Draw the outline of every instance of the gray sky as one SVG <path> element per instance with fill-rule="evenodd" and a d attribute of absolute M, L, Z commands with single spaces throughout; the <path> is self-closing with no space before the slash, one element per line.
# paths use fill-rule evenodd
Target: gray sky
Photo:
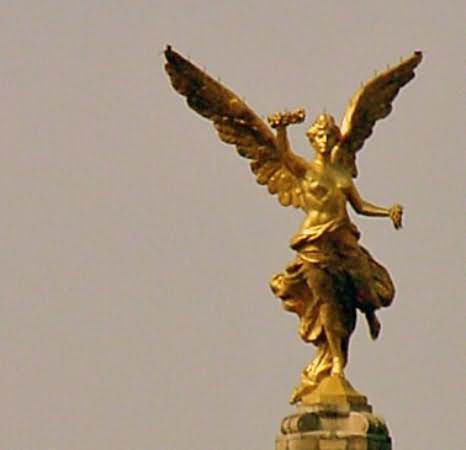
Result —
<path fill-rule="evenodd" d="M 287 244 L 302 218 L 298 212 L 280 207 L 277 200 L 256 184 L 245 162 L 232 148 L 220 143 L 208 122 L 194 114 L 168 84 L 160 54 L 167 42 L 221 79 L 262 115 L 285 108 L 306 107 L 308 122 L 324 108 L 340 119 L 348 100 L 361 81 L 419 48 L 426 53 L 416 77 L 397 97 L 393 113 L 379 124 L 360 156 L 358 186 L 365 199 L 385 205 L 398 201 L 406 207 L 405 228 L 397 233 L 386 219 L 355 218 L 366 246 L 390 271 L 398 288 L 394 305 L 381 313 L 383 328 L 379 342 L 371 343 L 362 320 L 353 338 L 348 375 L 353 385 L 368 396 L 375 409 L 387 419 L 396 449 L 461 449 L 465 441 L 464 212 L 464 36 L 465 10 L 463 1 L 354 1 L 350 2 L 284 1 L 233 2 L 116 0 L 112 1 L 19 0 L 0 4 L 1 81 L 0 86 L 0 311 L 0 395 L 0 448 L 7 450 L 193 450 L 272 449 L 281 418 L 291 411 L 286 401 L 302 367 L 312 358 L 313 350 L 297 338 L 297 318 L 283 311 L 268 289 L 268 279 L 294 257 Z M 311 158 L 302 125 L 291 130 L 294 150 Z"/>

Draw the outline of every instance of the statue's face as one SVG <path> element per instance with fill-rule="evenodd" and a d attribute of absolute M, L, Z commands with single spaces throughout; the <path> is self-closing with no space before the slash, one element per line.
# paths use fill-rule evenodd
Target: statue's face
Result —
<path fill-rule="evenodd" d="M 318 116 L 307 132 L 307 135 L 311 144 L 318 154 L 326 154 L 330 152 L 335 145 L 339 142 L 340 136 L 340 131 L 333 117 L 327 113 L 323 113 Z"/>
<path fill-rule="evenodd" d="M 325 125 L 326 126 L 317 126 L 313 125 L 309 131 L 308 129 L 307 135 L 311 144 L 315 150 L 319 153 L 324 154 L 329 153 L 332 149 L 338 142 L 339 137 L 334 127 Z"/>

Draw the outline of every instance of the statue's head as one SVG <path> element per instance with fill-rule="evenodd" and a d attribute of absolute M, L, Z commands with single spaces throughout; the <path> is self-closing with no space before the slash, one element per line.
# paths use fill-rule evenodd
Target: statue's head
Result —
<path fill-rule="evenodd" d="M 306 134 L 311 144 L 316 151 L 317 152 L 322 154 L 329 153 L 332 149 L 339 141 L 341 137 L 340 130 L 332 116 L 326 113 L 318 115 L 306 133 Z"/>

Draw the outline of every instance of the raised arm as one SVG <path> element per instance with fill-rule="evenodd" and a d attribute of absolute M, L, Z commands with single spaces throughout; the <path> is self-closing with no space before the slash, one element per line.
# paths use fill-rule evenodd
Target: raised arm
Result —
<path fill-rule="evenodd" d="M 286 166 L 295 176 L 300 177 L 304 176 L 308 167 L 308 163 L 302 158 L 294 153 L 291 149 L 288 139 L 286 127 L 291 124 L 299 123 L 303 121 L 305 117 L 304 109 L 300 109 L 294 112 L 276 113 L 269 115 L 268 120 L 269 123 L 272 128 L 276 129 L 277 145 L 279 151 L 283 162 Z"/>
<path fill-rule="evenodd" d="M 397 204 L 392 205 L 390 208 L 387 208 L 372 204 L 362 199 L 354 183 L 352 181 L 351 184 L 347 191 L 348 200 L 355 211 L 359 214 L 367 216 L 384 217 L 390 217 L 395 228 L 398 229 L 402 227 L 402 217 L 403 209 L 401 205 Z"/>
<path fill-rule="evenodd" d="M 255 176 L 258 183 L 267 187 L 269 193 L 276 195 L 282 206 L 292 206 L 296 208 L 303 208 L 305 204 L 301 180 L 296 174 L 302 174 L 300 163 L 293 163 L 297 159 L 301 159 L 297 155 L 291 156 L 293 152 L 282 145 L 280 149 L 277 140 L 277 136 L 251 108 L 232 91 L 214 79 L 167 45 L 165 52 L 166 63 L 165 68 L 175 90 L 186 98 L 188 106 L 201 115 L 211 121 L 222 141 L 226 143 L 235 145 L 236 149 L 241 156 L 250 160 L 250 167 Z M 304 111 L 294 119 L 304 118 Z M 289 119 L 291 112 L 283 115 Z"/>

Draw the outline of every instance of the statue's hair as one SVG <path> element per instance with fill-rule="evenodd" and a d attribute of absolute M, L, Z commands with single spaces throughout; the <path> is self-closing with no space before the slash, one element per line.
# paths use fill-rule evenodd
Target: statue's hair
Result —
<path fill-rule="evenodd" d="M 323 113 L 318 115 L 306 133 L 310 140 L 312 141 L 319 131 L 323 130 L 332 130 L 338 137 L 340 140 L 341 133 L 339 128 L 336 123 L 334 118 L 329 114 Z"/>

